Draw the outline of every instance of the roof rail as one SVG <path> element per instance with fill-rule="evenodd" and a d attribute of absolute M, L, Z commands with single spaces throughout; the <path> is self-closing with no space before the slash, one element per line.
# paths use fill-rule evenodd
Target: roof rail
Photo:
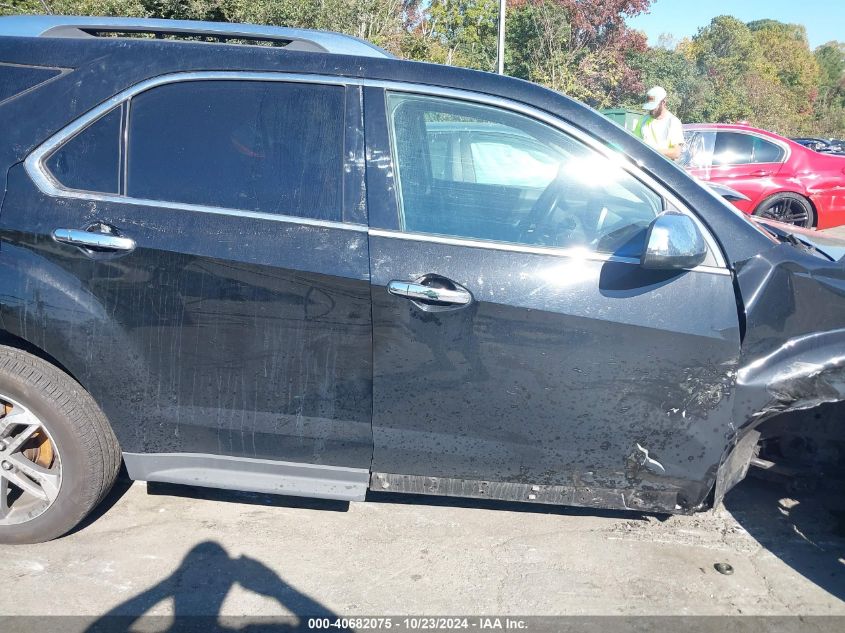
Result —
<path fill-rule="evenodd" d="M 374 57 L 393 57 L 390 53 L 364 40 L 351 36 L 334 32 L 282 27 L 232 23 L 140 18 L 39 15 L 0 16 L 0 36 L 45 37 L 64 37 L 75 38 L 134 33 L 152 35 L 158 38 L 172 36 L 209 38 L 216 41 L 241 40 L 252 42 L 267 42 L 293 50 Z"/>

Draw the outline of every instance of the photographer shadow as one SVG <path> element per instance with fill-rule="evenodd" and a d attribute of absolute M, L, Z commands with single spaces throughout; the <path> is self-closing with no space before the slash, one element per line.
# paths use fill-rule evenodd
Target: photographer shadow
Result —
<path fill-rule="evenodd" d="M 286 631 L 305 630 L 307 617 L 337 617 L 330 610 L 287 583 L 272 570 L 259 561 L 245 556 L 233 557 L 217 542 L 205 541 L 194 546 L 186 555 L 179 566 L 173 573 L 142 593 L 120 604 L 96 620 L 86 629 L 86 633 L 110 633 L 114 631 L 127 631 L 136 627 L 158 631 L 226 632 L 231 631 Z M 251 623 L 248 616 L 231 617 L 219 616 L 226 596 L 235 585 L 274 600 L 295 617 L 257 617 Z M 173 617 L 148 614 L 154 607 L 165 600 L 172 600 Z"/>

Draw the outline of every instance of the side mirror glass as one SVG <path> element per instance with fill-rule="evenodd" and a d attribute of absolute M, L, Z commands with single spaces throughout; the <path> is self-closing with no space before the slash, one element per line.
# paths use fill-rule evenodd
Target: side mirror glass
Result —
<path fill-rule="evenodd" d="M 689 216 L 673 211 L 667 211 L 656 217 L 648 228 L 645 251 L 641 258 L 641 266 L 648 269 L 665 270 L 676 270 L 693 268 L 703 262 L 707 255 L 707 247 L 703 237 L 696 224 Z"/>

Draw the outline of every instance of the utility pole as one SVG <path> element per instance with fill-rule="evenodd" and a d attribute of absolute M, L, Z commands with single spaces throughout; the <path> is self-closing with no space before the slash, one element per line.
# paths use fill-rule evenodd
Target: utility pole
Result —
<path fill-rule="evenodd" d="M 501 75 L 504 74 L 504 58 L 505 36 L 505 24 L 506 0 L 499 0 L 498 34 L 497 65 L 497 73 Z"/>

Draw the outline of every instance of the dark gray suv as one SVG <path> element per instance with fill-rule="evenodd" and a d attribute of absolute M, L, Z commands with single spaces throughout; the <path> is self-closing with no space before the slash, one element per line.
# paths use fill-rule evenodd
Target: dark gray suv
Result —
<path fill-rule="evenodd" d="M 10 17 L 0 23 L 0 542 L 31 542 L 57 537 L 75 526 L 109 491 L 122 461 L 133 479 L 359 501 L 369 489 L 684 514 L 712 507 L 745 474 L 770 423 L 783 413 L 844 399 L 845 281 L 840 245 L 779 227 L 754 224 L 659 155 L 593 110 L 539 86 L 497 75 L 399 60 L 365 42 L 337 34 L 243 25 L 96 18 Z"/>

